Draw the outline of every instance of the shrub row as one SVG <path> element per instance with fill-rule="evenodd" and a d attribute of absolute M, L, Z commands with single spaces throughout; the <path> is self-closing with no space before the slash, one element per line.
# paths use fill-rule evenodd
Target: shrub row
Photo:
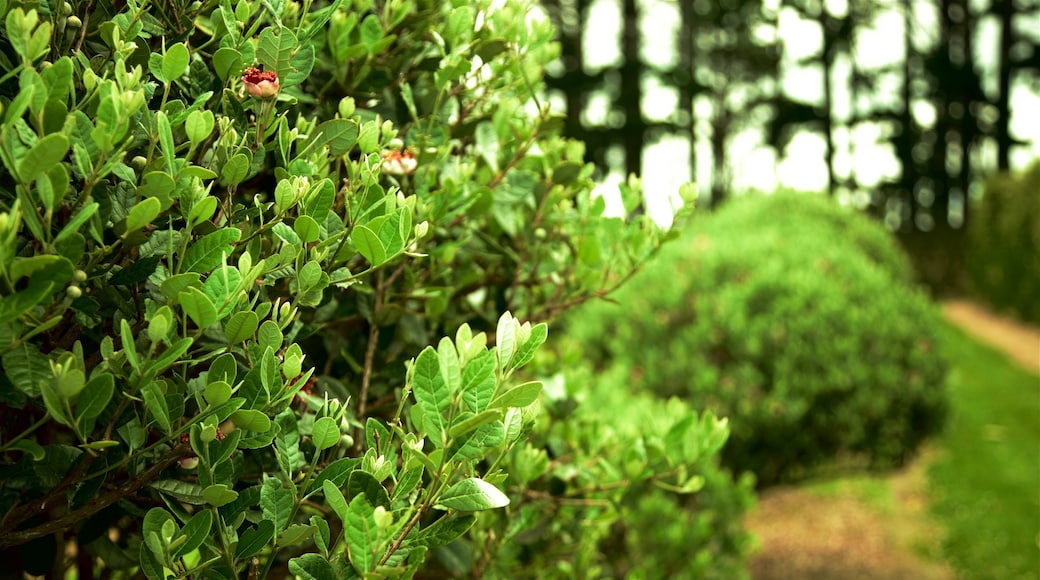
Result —
<path fill-rule="evenodd" d="M 650 266 L 615 295 L 618 304 L 599 303 L 582 309 L 570 320 L 569 331 L 601 369 L 623 369 L 632 390 L 681 397 L 693 406 L 730 418 L 731 438 L 723 452 L 724 463 L 737 471 L 751 470 L 761 486 L 804 476 L 838 458 L 860 457 L 876 467 L 897 464 L 913 452 L 923 439 L 940 428 L 946 411 L 943 384 L 946 367 L 936 344 L 936 311 L 924 295 L 908 284 L 909 267 L 881 228 L 830 203 L 810 196 L 779 195 L 734 200 L 716 214 L 700 220 Z"/>

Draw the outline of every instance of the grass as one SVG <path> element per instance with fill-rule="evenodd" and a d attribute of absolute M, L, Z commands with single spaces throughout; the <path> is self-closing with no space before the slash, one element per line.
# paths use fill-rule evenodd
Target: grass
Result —
<path fill-rule="evenodd" d="M 951 416 L 947 429 L 936 444 L 940 452 L 929 471 L 932 512 L 945 529 L 944 557 L 961 577 L 972 579 L 1040 579 L 1040 377 L 1011 364 L 1004 355 L 980 344 L 952 326 L 945 331 L 947 351 L 953 365 L 948 387 L 951 400 Z"/>

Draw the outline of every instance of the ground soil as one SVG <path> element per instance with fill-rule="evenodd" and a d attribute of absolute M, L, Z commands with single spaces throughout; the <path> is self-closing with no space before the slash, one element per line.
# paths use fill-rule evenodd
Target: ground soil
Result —
<path fill-rule="evenodd" d="M 747 526 L 758 538 L 759 546 L 750 563 L 751 577 L 756 580 L 948 580 L 956 576 L 940 557 L 942 530 L 927 512 L 927 468 L 931 455 L 926 452 L 912 465 L 900 472 L 888 475 L 877 485 L 857 483 L 771 489 L 760 496 L 759 505 L 746 519 Z M 999 317 L 970 302 L 949 300 L 942 309 L 947 318 L 981 341 L 1006 352 L 1012 360 L 1033 372 L 1040 373 L 1040 331 L 1007 318 Z M 868 497 L 864 489 L 882 489 L 882 497 Z"/>

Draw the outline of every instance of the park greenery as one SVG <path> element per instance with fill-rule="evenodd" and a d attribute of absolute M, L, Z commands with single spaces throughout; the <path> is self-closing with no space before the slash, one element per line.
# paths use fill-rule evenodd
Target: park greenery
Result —
<path fill-rule="evenodd" d="M 753 541 L 741 523 L 758 487 L 813 475 L 833 464 L 888 468 L 905 460 L 944 423 L 944 363 L 935 334 L 935 310 L 916 287 L 909 263 L 882 227 L 819 198 L 785 195 L 745 200 L 693 221 L 691 187 L 668 229 L 647 218 L 638 177 L 620 185 L 621 218 L 607 215 L 582 143 L 562 137 L 564 120 L 547 104 L 543 73 L 560 55 L 554 29 L 529 0 L 127 1 L 0 0 L 0 555 L 19 574 L 91 577 L 203 578 L 576 577 L 743 577 Z"/>
<path fill-rule="evenodd" d="M 925 295 L 913 285 L 908 260 L 881 225 L 819 196 L 781 194 L 737 199 L 704 218 L 614 296 L 620 306 L 604 302 L 592 303 L 570 320 L 571 335 L 596 367 L 623 374 L 633 388 L 682 398 L 730 419 L 732 433 L 722 455 L 724 464 L 737 472 L 752 471 L 760 487 L 808 477 L 837 460 L 874 467 L 896 467 L 912 456 L 922 441 L 941 430 L 947 406 L 943 386 L 946 368 L 936 332 L 937 313 Z"/>

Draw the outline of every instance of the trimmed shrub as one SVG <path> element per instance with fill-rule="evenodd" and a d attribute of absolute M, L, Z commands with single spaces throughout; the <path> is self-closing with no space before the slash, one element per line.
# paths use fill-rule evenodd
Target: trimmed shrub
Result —
<path fill-rule="evenodd" d="M 602 368 L 623 368 L 633 389 L 683 398 L 693 406 L 730 418 L 731 438 L 723 452 L 725 465 L 755 473 L 761 486 L 811 474 L 816 468 L 835 459 L 856 456 L 877 467 L 898 464 L 942 425 L 945 409 L 943 383 L 946 366 L 936 349 L 937 313 L 926 297 L 835 234 L 841 229 L 834 212 L 821 220 L 816 200 L 807 200 L 811 209 L 803 215 L 795 201 L 756 197 L 736 200 L 713 216 L 697 221 L 695 227 L 615 295 L 618 305 L 600 303 L 581 309 L 570 322 L 570 334 Z M 757 205 L 788 208 L 782 215 L 748 208 Z M 758 223 L 747 219 L 750 214 L 763 217 Z M 894 249 L 878 255 L 896 256 Z"/>
<path fill-rule="evenodd" d="M 1026 321 L 1040 324 L 1040 255 L 1035 251 L 1040 245 L 1040 161 L 1026 171 L 1015 175 L 996 175 L 987 180 L 983 197 L 971 210 L 969 224 L 968 266 L 974 290 L 998 310 L 1009 312 Z"/>

